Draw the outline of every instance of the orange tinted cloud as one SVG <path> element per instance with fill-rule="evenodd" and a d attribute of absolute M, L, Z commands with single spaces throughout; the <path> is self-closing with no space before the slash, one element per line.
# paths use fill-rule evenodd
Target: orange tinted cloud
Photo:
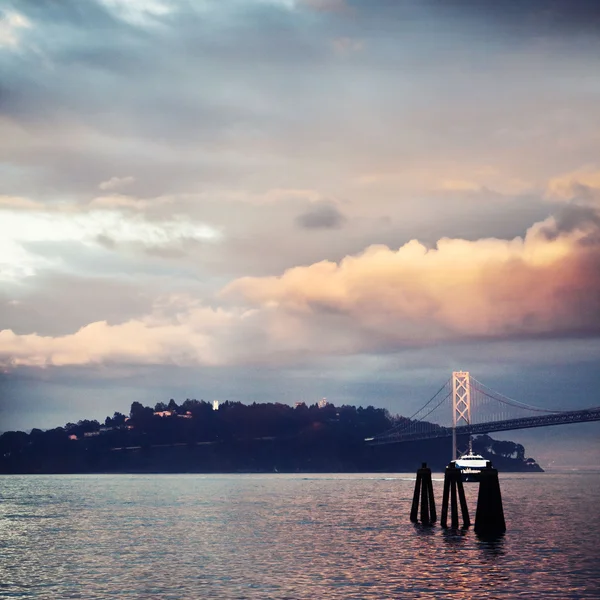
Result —
<path fill-rule="evenodd" d="M 429 249 L 415 240 L 396 250 L 383 246 L 370 246 L 361 255 L 347 257 L 338 264 L 326 261 L 288 270 L 280 277 L 244 278 L 233 283 L 224 291 L 254 305 L 305 315 L 327 312 L 350 317 L 349 325 L 397 339 L 397 343 L 469 337 L 496 337 L 573 332 L 598 327 L 600 276 L 597 247 L 581 244 L 590 234 L 584 229 L 551 237 L 546 232 L 554 228 L 554 219 L 531 227 L 525 238 L 512 240 L 486 239 L 471 241 L 456 239 L 441 239 L 435 249 Z"/>
<path fill-rule="evenodd" d="M 377 244 L 338 263 L 326 261 L 293 268 L 276 277 L 247 277 L 235 280 L 221 292 L 222 299 L 232 304 L 229 308 L 208 308 L 193 300 L 179 302 L 175 314 L 157 305 L 152 315 L 113 326 L 103 321 L 89 324 L 73 334 L 62 336 L 19 335 L 10 330 L 0 331 L 0 364 L 7 366 L 75 365 L 105 363 L 200 364 L 281 363 L 301 356 L 349 354 L 384 351 L 425 344 L 466 339 L 495 339 L 545 336 L 554 337 L 600 333 L 600 257 L 597 225 L 591 220 L 563 233 L 558 222 L 551 218 L 532 227 L 523 239 L 439 240 L 435 248 L 428 248 L 414 240 L 395 250 Z"/>
<path fill-rule="evenodd" d="M 218 362 L 211 335 L 215 326 L 222 330 L 229 318 L 225 313 L 192 306 L 181 319 L 177 316 L 169 318 L 159 312 L 140 319 L 130 320 L 124 323 L 111 325 L 104 321 L 95 322 L 83 327 L 73 334 L 53 337 L 34 334 L 18 335 L 10 330 L 0 331 L 0 363 L 9 366 L 60 366 L 111 363 L 136 364 L 187 364 L 191 363 L 214 364 Z"/>
<path fill-rule="evenodd" d="M 591 168 L 587 168 L 567 173 L 555 178 L 551 179 L 548 184 L 546 193 L 549 198 L 569 201 L 575 199 L 579 202 L 592 203 L 600 206 L 600 170 L 595 170 Z"/>

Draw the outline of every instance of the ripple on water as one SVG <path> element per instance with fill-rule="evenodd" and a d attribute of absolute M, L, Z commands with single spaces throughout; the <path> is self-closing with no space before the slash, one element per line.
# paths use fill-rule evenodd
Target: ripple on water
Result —
<path fill-rule="evenodd" d="M 408 522 L 414 475 L 292 476 L 283 474 L 270 476 L 12 476 L 1 477 L 0 505 L 1 597 L 20 598 L 257 598 L 459 598 L 600 598 L 599 551 L 595 533 L 600 529 L 600 516 L 595 504 L 600 492 L 599 475 L 588 476 L 583 487 L 579 475 L 501 478 L 508 532 L 495 539 L 477 537 L 473 530 L 444 531 L 438 527 L 418 527 Z M 467 498 L 474 515 L 477 486 L 467 486 Z M 441 481 L 433 481 L 437 499 L 441 497 Z M 580 489 L 578 501 L 569 492 L 574 488 Z"/>

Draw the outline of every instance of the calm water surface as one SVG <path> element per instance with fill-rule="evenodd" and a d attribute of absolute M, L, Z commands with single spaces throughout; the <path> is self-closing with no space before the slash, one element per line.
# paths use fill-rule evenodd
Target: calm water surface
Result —
<path fill-rule="evenodd" d="M 200 475 L 0 476 L 0 598 L 182 598 L 264 599 L 413 598 L 600 598 L 600 473 L 545 474 L 534 475 L 500 474 L 508 531 L 499 542 L 481 541 L 473 531 L 449 533 L 437 526 L 427 529 L 413 526 L 408 520 L 415 475 Z M 468 484 L 469 505 L 474 516 L 478 484 Z M 439 513 L 442 488 L 441 479 L 433 482 Z"/>

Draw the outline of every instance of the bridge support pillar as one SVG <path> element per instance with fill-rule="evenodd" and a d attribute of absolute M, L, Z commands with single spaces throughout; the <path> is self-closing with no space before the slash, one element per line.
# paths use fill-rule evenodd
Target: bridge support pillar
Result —
<path fill-rule="evenodd" d="M 457 460 L 458 454 L 456 432 L 456 427 L 462 425 L 469 425 L 471 422 L 471 391 L 470 376 L 469 372 L 461 371 L 455 371 L 452 375 L 452 396 L 453 410 L 452 433 L 452 460 Z"/>
<path fill-rule="evenodd" d="M 456 468 L 452 461 L 446 468 L 445 472 L 441 519 L 441 526 L 447 528 L 448 507 L 450 499 L 451 519 L 451 527 L 457 529 L 459 526 L 459 521 L 457 495 L 461 510 L 462 515 L 463 527 L 469 527 L 471 523 L 460 470 Z"/>
<path fill-rule="evenodd" d="M 497 470 L 491 466 L 491 462 L 488 461 L 486 467 L 481 470 L 475 522 L 475 532 L 481 534 L 495 534 L 504 533 L 506 529 L 500 488 Z"/>
<path fill-rule="evenodd" d="M 410 517 L 411 522 L 418 522 L 419 499 L 421 500 L 420 505 L 421 510 L 420 517 L 421 524 L 426 525 L 432 525 L 437 519 L 432 483 L 431 470 L 427 467 L 427 463 L 422 463 L 422 467 L 417 472 Z"/>

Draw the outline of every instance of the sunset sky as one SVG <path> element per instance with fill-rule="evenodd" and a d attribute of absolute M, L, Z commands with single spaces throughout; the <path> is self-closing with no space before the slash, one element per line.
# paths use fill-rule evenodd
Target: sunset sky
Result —
<path fill-rule="evenodd" d="M 45 428 L 128 410 L 132 400 L 152 405 L 168 398 L 313 403 L 324 397 L 336 404 L 370 404 L 411 415 L 459 368 L 506 395 L 545 408 L 568 409 L 600 405 L 600 11 L 598 1 L 338 0 L 0 0 L 0 430 Z M 582 453 L 600 460 L 600 425 L 588 424 L 499 436 L 527 443 L 530 455 L 567 464 Z"/>

